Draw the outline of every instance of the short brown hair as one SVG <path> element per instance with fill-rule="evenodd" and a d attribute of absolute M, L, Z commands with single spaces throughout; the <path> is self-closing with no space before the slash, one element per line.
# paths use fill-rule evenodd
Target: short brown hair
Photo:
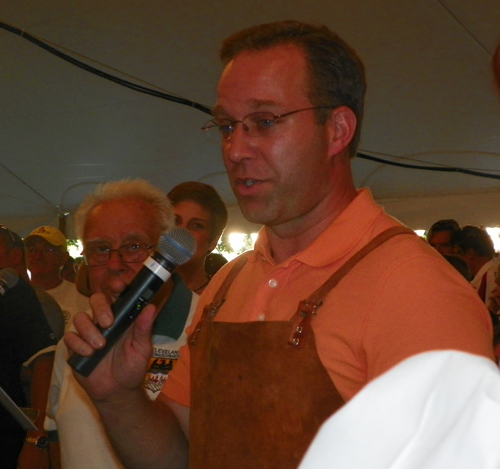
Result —
<path fill-rule="evenodd" d="M 188 181 L 177 185 L 168 193 L 168 197 L 174 207 L 180 202 L 186 200 L 194 201 L 209 212 L 211 216 L 211 223 L 210 230 L 211 240 L 219 239 L 227 223 L 228 215 L 227 208 L 217 191 L 211 186 L 204 183 L 193 181 Z"/>
<path fill-rule="evenodd" d="M 83 203 L 80 205 L 75 214 L 75 231 L 77 236 L 83 240 L 85 226 L 89 213 L 96 207 L 102 203 L 107 201 L 128 198 L 138 199 L 150 204 L 155 208 L 158 218 L 158 222 L 161 232 L 165 231 L 174 226 L 174 217 L 171 204 L 163 192 L 158 188 L 147 181 L 142 179 L 136 179 L 132 180 L 126 179 L 125 180 L 115 181 L 99 184 L 93 193 L 87 195 Z"/>
<path fill-rule="evenodd" d="M 452 238 L 452 245 L 457 246 L 463 256 L 465 254 L 472 249 L 478 256 L 482 257 L 493 258 L 495 253 L 493 241 L 485 228 L 470 225 L 466 225 L 459 230 L 455 232 Z"/>
<path fill-rule="evenodd" d="M 460 230 L 460 226 L 456 220 L 452 219 L 442 219 L 434 223 L 427 232 L 426 237 L 429 242 L 434 235 L 439 232 L 450 232 L 451 235 Z"/>
<path fill-rule="evenodd" d="M 357 119 L 357 126 L 355 134 L 349 146 L 350 155 L 354 156 L 359 142 L 364 109 L 364 98 L 366 90 L 366 84 L 364 66 L 357 54 L 342 38 L 324 26 L 317 26 L 296 21 L 289 20 L 255 26 L 236 33 L 225 40 L 222 45 L 220 56 L 222 62 L 226 64 L 242 52 L 265 50 L 279 45 L 292 44 L 300 47 L 304 50 L 310 76 L 309 99 L 314 106 L 336 106 L 345 105 L 353 111 Z M 316 110 L 319 124 L 325 123 L 330 111 L 324 110 Z"/>

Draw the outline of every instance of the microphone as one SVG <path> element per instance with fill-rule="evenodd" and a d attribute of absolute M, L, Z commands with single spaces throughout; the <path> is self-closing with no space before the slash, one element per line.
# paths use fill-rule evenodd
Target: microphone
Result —
<path fill-rule="evenodd" d="M 0 271 L 0 294 L 1 296 L 5 295 L 8 290 L 12 288 L 18 283 L 19 277 L 18 273 L 14 269 L 10 268 L 5 268 Z"/>
<path fill-rule="evenodd" d="M 99 328 L 106 341 L 104 348 L 95 351 L 92 356 L 86 357 L 75 354 L 68 361 L 71 367 L 83 376 L 88 376 L 94 369 L 133 322 L 142 310 L 151 300 L 153 296 L 170 277 L 176 266 L 183 264 L 190 260 L 196 249 L 196 241 L 190 232 L 183 228 L 175 227 L 165 233 L 161 236 L 154 253 L 146 259 L 141 269 L 130 283 L 111 306 L 115 319 L 113 325 L 107 329 Z"/>

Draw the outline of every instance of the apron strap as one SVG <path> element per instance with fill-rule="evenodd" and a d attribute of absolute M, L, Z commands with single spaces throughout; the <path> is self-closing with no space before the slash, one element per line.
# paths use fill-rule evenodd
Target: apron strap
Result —
<path fill-rule="evenodd" d="M 225 299 L 227 292 L 235 278 L 239 273 L 247 261 L 246 253 L 240 256 L 235 263 L 235 264 L 220 286 L 213 299 L 211 305 L 216 305 L 221 306 Z M 252 252 L 251 250 L 247 252 Z"/>
<path fill-rule="evenodd" d="M 415 235 L 414 231 L 406 227 L 400 226 L 396 226 L 388 229 L 379 234 L 350 258 L 336 271 L 315 291 L 310 295 L 308 299 L 300 302 L 298 309 L 294 317 L 293 325 L 288 344 L 292 346 L 301 348 L 304 342 L 305 337 L 310 328 L 311 321 L 313 315 L 317 314 L 317 310 L 322 304 L 323 300 L 326 296 L 351 270 L 360 261 L 368 254 L 389 239 L 400 234 L 410 234 Z"/>
<path fill-rule="evenodd" d="M 307 301 L 315 303 L 319 303 L 323 301 L 324 297 L 341 281 L 343 277 L 349 273 L 351 269 L 369 253 L 389 239 L 400 234 L 411 234 L 415 235 L 414 231 L 408 228 L 401 226 L 400 226 L 387 229 L 374 238 L 366 245 L 356 253 L 333 274 L 326 282 L 310 295 Z"/>
<path fill-rule="evenodd" d="M 235 278 L 239 273 L 247 261 L 247 255 L 242 254 L 236 261 L 234 266 L 231 269 L 229 273 L 223 281 L 216 293 L 213 299 L 213 301 L 205 306 L 201 317 L 189 339 L 189 343 L 194 346 L 197 342 L 198 337 L 203 325 L 208 320 L 206 319 L 212 320 L 224 302 L 226 294 Z"/>

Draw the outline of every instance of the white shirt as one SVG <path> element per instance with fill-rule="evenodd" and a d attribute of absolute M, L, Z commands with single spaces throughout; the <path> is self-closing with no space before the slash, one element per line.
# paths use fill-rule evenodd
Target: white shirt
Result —
<path fill-rule="evenodd" d="M 437 351 L 417 355 L 404 361 L 369 384 L 341 409 L 324 423 L 298 469 L 358 469 L 362 468 L 379 469 L 491 469 L 500 467 L 500 372 L 494 362 L 486 358 L 457 351 Z"/>
<path fill-rule="evenodd" d="M 46 291 L 57 301 L 63 312 L 65 323 L 65 329 L 68 330 L 68 326 L 76 313 L 85 311 L 89 309 L 89 298 L 78 292 L 74 283 L 68 281 L 63 279 L 61 285 Z"/>
<path fill-rule="evenodd" d="M 477 290 L 480 288 L 483 276 L 486 272 L 487 276 L 486 283 L 485 300 L 485 304 L 488 305 L 489 303 L 489 298 L 492 292 L 496 287 L 495 277 L 495 273 L 498 269 L 498 267 L 500 260 L 499 258 L 493 258 L 482 266 L 475 276 L 471 282 L 471 285 Z"/>

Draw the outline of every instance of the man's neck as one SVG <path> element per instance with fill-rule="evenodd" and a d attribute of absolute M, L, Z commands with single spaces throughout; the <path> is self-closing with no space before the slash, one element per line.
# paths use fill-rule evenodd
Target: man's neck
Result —
<path fill-rule="evenodd" d="M 45 290 L 49 290 L 53 289 L 57 287 L 61 284 L 63 280 L 60 276 L 56 277 L 39 276 L 39 277 L 32 275 L 31 279 L 31 283 L 35 286 L 40 286 L 44 288 Z"/>
<path fill-rule="evenodd" d="M 342 193 L 332 197 L 330 202 L 326 201 L 323 205 L 316 210 L 310 212 L 304 216 L 296 219 L 289 223 L 274 227 L 266 227 L 268 235 L 269 245 L 273 259 L 278 264 L 304 250 L 312 244 L 323 232 L 344 210 L 356 197 L 357 192 L 353 185 L 345 188 Z"/>

